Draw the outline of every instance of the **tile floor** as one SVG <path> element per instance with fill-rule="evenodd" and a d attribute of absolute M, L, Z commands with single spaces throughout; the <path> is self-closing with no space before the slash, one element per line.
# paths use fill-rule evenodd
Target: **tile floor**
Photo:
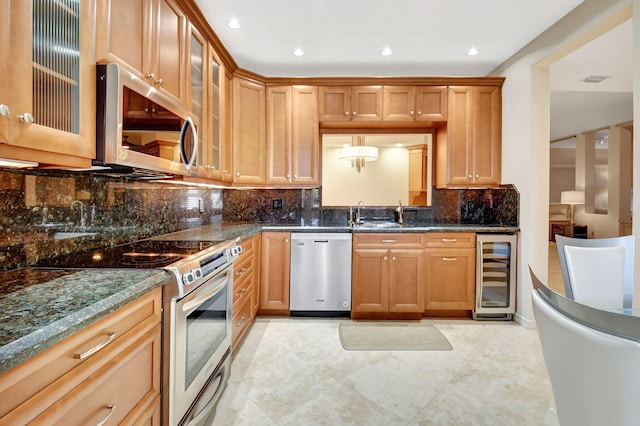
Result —
<path fill-rule="evenodd" d="M 528 329 L 513 322 L 457 320 L 423 320 L 434 324 L 447 338 L 454 348 L 450 351 L 395 352 L 373 351 L 345 351 L 340 344 L 338 328 L 341 319 L 258 318 L 234 357 L 229 384 L 218 406 L 213 425 L 506 425 L 558 425 L 551 390 L 536 330 Z"/>

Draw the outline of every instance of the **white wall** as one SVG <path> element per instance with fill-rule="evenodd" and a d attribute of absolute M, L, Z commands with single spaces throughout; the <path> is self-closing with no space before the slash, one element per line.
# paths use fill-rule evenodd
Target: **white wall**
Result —
<path fill-rule="evenodd" d="M 366 163 L 365 168 L 359 173 L 351 165 L 351 161 L 337 160 L 338 147 L 324 147 L 322 159 L 322 206 L 356 206 L 361 199 L 368 206 L 397 206 L 399 201 L 404 205 L 408 205 L 409 183 L 409 151 L 405 148 L 398 147 L 388 148 L 379 148 L 379 160 Z"/>
<path fill-rule="evenodd" d="M 529 264 L 541 280 L 546 281 L 548 277 L 548 239 L 549 161 L 549 64 L 571 51 L 629 18 L 631 11 L 631 0 L 586 0 L 581 5 L 526 46 L 491 74 L 506 76 L 502 92 L 503 116 L 502 180 L 506 183 L 513 183 L 520 192 L 520 228 L 518 268 L 518 287 L 516 320 L 527 326 L 532 326 L 534 321 L 531 306 L 531 283 L 529 272 Z M 634 188 L 640 188 L 640 166 L 634 168 Z M 634 21 L 635 41 L 639 36 L 640 18 Z M 640 49 L 634 49 L 635 65 L 640 64 Z M 640 149 L 634 152 L 635 164 L 640 164 Z M 640 195 L 633 198 L 638 205 L 634 212 L 640 211 Z M 639 114 L 640 108 L 634 108 L 634 119 Z M 639 73 L 634 72 L 635 79 L 640 80 Z M 636 6 L 640 6 L 640 0 L 633 0 Z M 640 101 L 636 91 L 634 101 Z M 635 295 L 640 299 L 640 291 L 635 291 Z M 640 253 L 640 249 L 636 246 L 636 253 Z M 635 244 L 640 244 L 638 237 Z"/>

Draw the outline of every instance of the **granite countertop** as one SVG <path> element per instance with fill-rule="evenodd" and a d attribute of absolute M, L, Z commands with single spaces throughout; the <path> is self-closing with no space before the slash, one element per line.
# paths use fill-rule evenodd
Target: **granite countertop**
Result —
<path fill-rule="evenodd" d="M 141 269 L 131 270 L 40 270 L 27 268 L 0 273 L 0 345 L 0 373 L 22 362 L 152 290 L 163 285 L 171 279 L 170 273 L 160 270 Z"/>
<path fill-rule="evenodd" d="M 150 291 L 170 281 L 170 274 L 158 269 L 94 270 L 42 270 L 30 268 L 0 272 L 0 373 L 24 361 Z M 222 222 L 154 237 L 154 239 L 197 240 L 244 240 L 264 231 L 321 232 L 451 232 L 506 233 L 518 232 L 518 227 L 495 225 L 451 224 L 430 224 L 383 227 L 365 226 L 349 227 L 343 224 L 305 225 L 301 223 L 236 223 Z"/>

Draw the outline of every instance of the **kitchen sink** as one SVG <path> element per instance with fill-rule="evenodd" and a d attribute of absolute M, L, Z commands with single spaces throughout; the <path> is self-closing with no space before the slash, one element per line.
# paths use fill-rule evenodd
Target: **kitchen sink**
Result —
<path fill-rule="evenodd" d="M 401 224 L 396 222 L 365 222 L 358 225 L 355 227 L 368 228 L 384 229 L 389 228 L 401 228 L 406 226 L 405 224 Z"/>

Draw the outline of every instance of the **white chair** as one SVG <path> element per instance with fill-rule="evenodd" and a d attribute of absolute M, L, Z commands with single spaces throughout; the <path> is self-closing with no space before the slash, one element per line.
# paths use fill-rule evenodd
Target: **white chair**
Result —
<path fill-rule="evenodd" d="M 640 384 L 640 343 L 591 328 L 570 318 L 559 311 L 543 298 L 539 290 L 533 289 L 532 294 L 533 309 L 543 354 L 550 379 L 559 421 L 564 426 L 615 425 L 640 425 L 640 394 L 637 389 Z"/>
<path fill-rule="evenodd" d="M 577 239 L 557 235 L 556 240 L 559 258 L 566 296 L 580 303 L 596 307 L 609 308 L 632 308 L 633 283 L 634 241 L 633 236 L 597 239 Z"/>

